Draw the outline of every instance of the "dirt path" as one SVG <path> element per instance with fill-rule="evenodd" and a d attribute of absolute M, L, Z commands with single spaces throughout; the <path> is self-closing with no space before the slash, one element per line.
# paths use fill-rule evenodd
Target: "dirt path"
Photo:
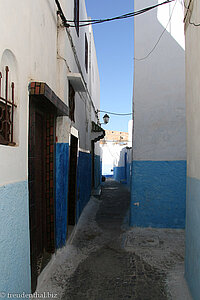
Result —
<path fill-rule="evenodd" d="M 128 210 L 130 206 L 130 195 L 124 186 L 109 179 L 103 186 L 102 194 L 100 199 L 92 197 L 82 214 L 76 227 L 70 239 L 64 248 L 58 251 L 52 262 L 40 276 L 37 292 L 41 292 L 48 291 L 55 294 L 57 299 L 68 300 L 124 300 L 128 299 L 139 300 L 191 300 L 184 278 L 184 230 L 141 228 L 128 228 Z"/>
<path fill-rule="evenodd" d="M 123 249 L 123 234 L 126 227 L 127 214 L 129 206 L 130 196 L 125 187 L 113 181 L 107 181 L 104 186 L 101 198 L 102 201 L 96 215 L 95 220 L 102 232 L 101 239 L 95 242 L 98 243 L 96 251 L 90 253 L 86 260 L 80 263 L 73 275 L 66 281 L 65 289 L 66 291 L 63 299 L 70 300 L 115 300 L 120 299 L 163 300 L 167 299 L 164 288 L 165 274 L 150 266 L 138 256 L 133 253 L 129 253 Z M 74 240 L 76 247 L 82 248 L 87 247 L 87 242 L 82 243 L 81 237 L 76 241 Z M 84 236 L 89 241 L 95 238 L 95 234 L 92 236 Z"/>

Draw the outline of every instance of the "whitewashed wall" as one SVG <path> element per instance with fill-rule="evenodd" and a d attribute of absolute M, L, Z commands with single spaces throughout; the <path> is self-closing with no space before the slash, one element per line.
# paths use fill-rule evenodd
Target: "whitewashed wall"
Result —
<path fill-rule="evenodd" d="M 183 44 L 184 34 L 181 18 L 183 19 L 183 11 L 182 6 L 178 0 L 168 5 L 163 5 L 162 8 L 156 9 L 135 18 L 135 33 L 134 37 L 135 41 L 134 52 L 135 61 L 134 66 L 134 90 L 133 94 L 134 110 L 134 145 L 133 158 L 136 160 L 180 160 L 186 158 L 186 149 L 185 136 L 186 132 L 185 121 L 185 70 L 184 63 L 185 57 Z M 156 0 L 135 0 L 135 10 L 159 3 Z M 173 13 L 170 24 L 170 32 L 166 31 L 160 40 L 157 46 L 149 57 L 142 60 L 137 60 L 145 57 L 152 50 L 161 34 L 169 21 L 173 10 Z M 178 10 L 180 17 L 176 20 Z M 177 28 L 177 22 L 182 25 Z"/>
<path fill-rule="evenodd" d="M 15 0 L 10 0 L 6 1 L 0 0 L 0 15 L 2 25 L 0 39 L 0 58 L 2 68 L 7 62 L 9 66 L 13 60 L 10 70 L 11 76 L 15 75 L 16 87 L 16 102 L 19 106 L 16 110 L 15 117 L 16 122 L 15 139 L 17 142 L 17 147 L 4 146 L 0 145 L 0 154 L 1 158 L 0 163 L 0 185 L 28 179 L 27 178 L 28 120 L 28 83 L 31 81 L 41 81 L 46 82 L 63 101 L 68 105 L 68 82 L 67 78 L 68 66 L 71 72 L 79 72 L 74 57 L 70 43 L 64 28 L 59 28 L 58 40 L 57 37 L 57 8 L 54 1 L 40 0 L 29 1 L 23 0 L 19 1 Z M 92 31 L 88 27 L 80 28 L 80 33 L 78 37 L 74 28 L 70 29 L 71 34 L 75 45 L 85 82 L 90 90 L 96 109 L 100 109 L 100 89 L 99 76 Z M 90 99 L 86 93 L 76 93 L 76 124 L 73 125 L 79 130 L 80 139 L 80 147 L 90 150 L 90 143 L 91 119 L 97 121 Z M 85 33 L 87 34 L 88 42 L 92 47 L 90 64 L 93 71 L 91 78 L 94 84 L 90 86 L 89 77 L 85 70 Z M 60 1 L 67 19 L 73 19 L 73 9 L 74 1 L 64 1 Z M 80 0 L 80 19 L 87 18 L 85 6 L 85 2 Z M 8 15 L 10 20 L 8 27 Z M 9 59 L 12 54 L 13 59 Z"/>
<path fill-rule="evenodd" d="M 94 49 L 92 47 L 89 65 L 93 67 L 93 77 L 90 78 L 90 67 L 86 74 L 85 65 L 85 32 L 88 39 L 88 45 L 94 47 L 93 35 L 89 27 L 82 28 L 78 37 L 75 28 L 69 28 L 69 36 L 61 25 L 60 19 L 57 15 L 57 8 L 55 1 L 43 0 L 0 0 L 0 18 L 1 22 L 0 35 L 0 70 L 5 77 L 5 65 L 10 67 L 9 79 L 15 82 L 15 101 L 17 105 L 14 115 L 14 139 L 16 146 L 0 146 L 0 226 L 1 230 L 0 239 L 0 252 L 4 254 L 0 258 L 0 291 L 31 293 L 30 262 L 29 204 L 28 183 L 28 134 L 29 112 L 29 95 L 28 86 L 31 81 L 45 82 L 68 106 L 68 81 L 67 76 L 68 72 L 81 73 L 85 84 L 89 91 L 85 93 L 76 93 L 75 123 L 71 122 L 68 117 L 58 117 L 57 124 L 58 143 L 69 142 L 69 137 L 73 127 L 74 131 L 78 130 L 79 142 L 79 147 L 87 153 L 91 148 L 91 120 L 98 122 L 95 113 L 100 104 L 98 68 Z M 67 19 L 74 19 L 74 0 L 59 0 Z M 87 18 L 84 0 L 80 0 L 80 20 Z M 74 47 L 80 64 L 79 69 L 68 36 L 72 37 Z M 96 145 L 98 155 L 100 150 Z M 94 80 L 94 85 L 89 83 Z M 95 108 L 91 103 L 95 102 Z"/>
<path fill-rule="evenodd" d="M 126 147 L 128 145 L 120 145 L 120 143 L 112 142 L 108 142 L 106 143 L 101 145 L 102 151 L 102 174 L 105 175 L 113 175 L 113 171 L 110 170 L 113 170 L 116 166 L 120 167 L 124 166 L 124 163 L 121 159 L 120 161 L 120 156 L 122 149 Z"/>
<path fill-rule="evenodd" d="M 75 50 L 78 56 L 79 61 L 83 78 L 87 88 L 87 92 L 76 93 L 75 115 L 76 115 L 74 127 L 79 131 L 80 143 L 80 148 L 90 150 L 91 148 L 91 139 L 90 135 L 91 131 L 91 120 L 97 122 L 97 116 L 95 111 L 100 108 L 100 82 L 97 61 L 96 53 L 92 28 L 90 27 L 83 27 L 79 29 L 79 37 L 77 34 L 75 28 L 69 28 L 68 30 L 72 37 Z M 69 72 L 76 73 L 81 72 L 77 65 L 69 39 L 64 28 L 60 27 L 59 29 L 58 42 L 58 54 L 59 66 L 62 76 L 58 76 L 58 81 L 61 86 L 59 90 L 63 92 L 64 99 L 68 99 L 68 82 L 65 74 Z M 74 1 L 60 1 L 66 16 L 67 20 L 73 20 L 74 16 Z M 85 0 L 80 0 L 80 20 L 84 20 L 88 18 L 85 5 Z M 88 61 L 88 73 L 86 72 L 85 65 L 85 33 L 87 36 L 89 50 Z M 97 145 L 95 149 L 99 149 Z M 93 106 L 91 102 L 93 102 Z"/>
<path fill-rule="evenodd" d="M 47 1 L 16 1 L 8 0 L 7 2 L 0 0 L 0 16 L 2 24 L 0 39 L 0 50 L 1 66 L 4 67 L 6 63 L 10 65 L 9 53 L 11 52 L 16 65 L 10 68 L 10 74 L 16 73 L 16 102 L 18 106 L 15 113 L 16 119 L 16 129 L 14 138 L 17 142 L 16 147 L 4 146 L 0 145 L 0 157 L 1 155 L 0 166 L 1 170 L 0 175 L 0 185 L 26 180 L 28 171 L 27 167 L 28 121 L 28 83 L 32 80 L 44 81 L 54 89 L 57 93 L 56 81 L 52 74 L 56 74 L 57 61 L 56 56 L 56 43 L 57 31 L 56 26 L 57 18 L 54 4 Z M 51 51 L 48 50 L 50 46 Z"/>
<path fill-rule="evenodd" d="M 200 120 L 199 116 L 200 112 L 200 89 L 199 85 L 200 77 L 200 67 L 199 63 L 200 57 L 200 27 L 193 24 L 199 25 L 200 19 L 200 5 L 199 1 L 193 0 L 191 1 L 187 0 L 185 3 L 185 27 L 186 49 L 186 107 L 187 129 L 187 195 L 186 208 L 187 206 L 186 215 L 186 239 L 185 274 L 193 299 L 198 300 L 200 293 L 200 263 L 198 258 L 200 250 L 200 237 L 199 239 L 200 227 L 200 162 Z"/>
<path fill-rule="evenodd" d="M 130 222 L 131 226 L 146 227 L 171 228 L 185 228 L 186 169 L 186 133 L 185 110 L 185 62 L 184 39 L 183 12 L 183 6 L 181 0 L 175 0 L 136 17 L 134 21 L 134 78 L 133 101 L 133 154 L 132 169 L 131 212 Z M 135 0 L 135 11 L 152 5 L 160 4 L 160 0 Z"/>

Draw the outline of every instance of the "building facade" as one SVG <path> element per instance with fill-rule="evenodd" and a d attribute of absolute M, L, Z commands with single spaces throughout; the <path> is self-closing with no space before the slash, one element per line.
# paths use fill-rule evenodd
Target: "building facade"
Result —
<path fill-rule="evenodd" d="M 79 20 L 88 18 L 84 0 L 52 1 L 24 1 L 9 0 L 0 2 L 0 14 L 2 23 L 0 41 L 0 155 L 0 241 L 0 290 L 6 293 L 28 293 L 35 290 L 38 276 L 57 249 L 65 245 L 69 228 L 75 225 L 84 207 L 90 198 L 91 190 L 100 184 L 101 161 L 100 155 L 99 140 L 105 134 L 98 124 L 98 116 L 97 112 L 100 108 L 100 83 L 93 34 L 91 26 L 79 28 Z M 70 23 L 65 20 L 75 20 Z M 74 27 L 63 26 L 70 24 Z"/>
<path fill-rule="evenodd" d="M 129 123 L 129 132 L 124 132 L 108 130 L 105 130 L 105 137 L 101 140 L 100 144 L 102 151 L 102 174 L 107 177 L 111 177 L 115 180 L 122 183 L 127 185 L 130 189 L 131 167 L 131 162 L 132 154 L 131 156 L 132 134 L 132 120 Z"/>
<path fill-rule="evenodd" d="M 171 3 L 166 4 L 156 8 L 145 14 L 135 17 L 134 22 L 134 79 L 133 102 L 133 147 L 132 170 L 131 215 L 131 225 L 144 227 L 185 228 L 185 201 L 186 179 L 186 152 L 185 105 L 185 74 L 184 61 L 185 57 L 184 46 L 183 10 L 183 3 L 178 0 Z M 153 0 L 149 1 L 145 0 L 135 0 L 135 11 L 162 2 Z"/>
<path fill-rule="evenodd" d="M 187 133 L 187 178 L 186 223 L 186 244 L 185 267 L 185 275 L 192 295 L 195 300 L 199 299 L 200 291 L 200 263 L 199 259 L 200 243 L 199 233 L 200 219 L 200 205 L 199 201 L 200 195 L 200 172 L 199 149 L 200 144 L 199 129 L 200 125 L 199 116 L 200 109 L 199 96 L 199 87 L 198 82 L 200 78 L 200 68 L 198 63 L 197 63 L 200 56 L 199 42 L 200 38 L 199 34 L 200 32 L 199 22 L 200 18 L 200 8 L 199 1 L 192 0 L 194 1 L 185 1 L 185 15 L 184 19 L 185 25 L 186 51 L 186 111 Z"/>

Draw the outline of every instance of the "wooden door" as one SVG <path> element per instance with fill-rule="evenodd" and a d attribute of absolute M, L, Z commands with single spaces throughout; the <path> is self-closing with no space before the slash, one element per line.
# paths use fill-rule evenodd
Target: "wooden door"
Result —
<path fill-rule="evenodd" d="M 54 239 L 52 237 L 52 225 L 54 229 L 54 211 L 50 206 L 50 197 L 52 194 L 52 185 L 50 181 L 48 173 L 52 163 L 50 160 L 50 150 L 53 142 L 50 143 L 50 139 L 48 135 L 52 131 L 49 127 L 49 122 L 52 112 L 48 110 L 48 107 L 41 106 L 38 101 L 34 101 L 34 97 L 30 99 L 29 114 L 29 158 L 28 162 L 29 180 L 29 209 L 30 229 L 31 263 L 31 271 L 32 291 L 35 291 L 37 283 L 37 278 L 40 273 L 48 261 L 46 253 L 50 252 L 54 252 L 54 247 L 52 247 L 52 243 L 54 243 Z"/>

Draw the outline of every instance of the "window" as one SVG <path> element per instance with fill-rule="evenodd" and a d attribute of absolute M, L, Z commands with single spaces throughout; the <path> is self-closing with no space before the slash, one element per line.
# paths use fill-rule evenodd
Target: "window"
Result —
<path fill-rule="evenodd" d="M 79 0 L 74 0 L 74 21 L 77 34 L 79 37 Z"/>
<path fill-rule="evenodd" d="M 3 98 L 1 93 L 2 89 L 2 74 L 0 71 L 0 144 L 9 145 L 16 145 L 13 141 L 14 113 L 14 107 L 16 107 L 15 103 L 14 102 L 14 85 L 13 81 L 10 88 L 9 85 L 9 78 L 8 80 L 9 69 L 7 65 L 5 68 L 5 81 L 4 79 L 5 85 L 5 94 Z M 11 101 L 9 98 L 9 93 L 11 96 Z M 11 89 L 11 93 L 10 94 L 9 88 Z"/>
<path fill-rule="evenodd" d="M 69 118 L 72 119 L 70 120 L 75 122 L 74 112 L 75 110 L 75 92 L 71 84 L 69 82 Z"/>
<path fill-rule="evenodd" d="M 85 64 L 86 72 L 88 72 L 88 43 L 87 36 L 85 33 Z"/>

